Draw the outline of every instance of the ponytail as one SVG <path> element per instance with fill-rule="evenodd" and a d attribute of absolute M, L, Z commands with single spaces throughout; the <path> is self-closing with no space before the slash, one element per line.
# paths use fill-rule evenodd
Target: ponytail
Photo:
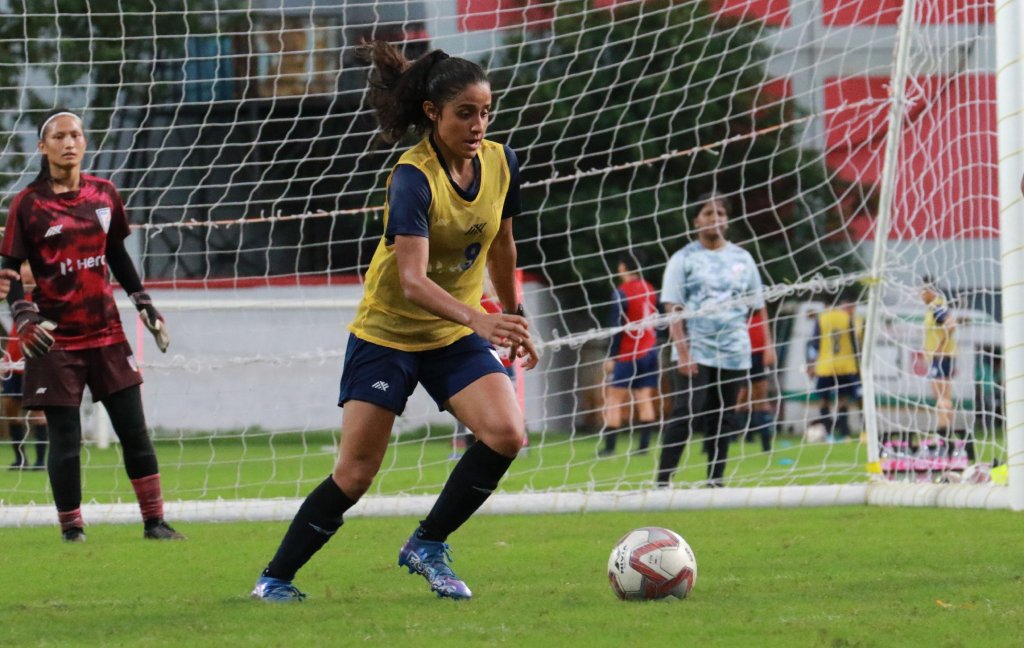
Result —
<path fill-rule="evenodd" d="M 376 114 L 380 127 L 380 138 L 387 143 L 398 142 L 412 127 L 419 136 L 430 130 L 433 125 L 421 106 L 426 100 L 440 108 L 471 84 L 488 82 L 486 74 L 479 65 L 465 59 L 451 57 L 441 50 L 433 50 L 413 62 L 408 61 L 398 49 L 385 41 L 373 41 L 362 46 L 356 51 L 359 58 L 373 66 L 368 78 L 367 101 Z"/>
<path fill-rule="evenodd" d="M 41 154 L 41 163 L 40 168 L 34 180 L 36 182 L 45 180 L 49 180 L 50 176 L 50 172 L 48 158 L 45 154 Z"/>

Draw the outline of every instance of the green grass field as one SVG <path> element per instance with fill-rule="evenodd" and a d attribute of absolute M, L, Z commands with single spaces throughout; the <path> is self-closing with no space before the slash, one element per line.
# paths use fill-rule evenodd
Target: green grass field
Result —
<path fill-rule="evenodd" d="M 398 547 L 416 523 L 412 518 L 354 519 L 300 574 L 296 582 L 310 595 L 303 604 L 284 606 L 249 601 L 246 594 L 280 539 L 286 523 L 177 525 L 191 537 L 184 543 L 143 542 L 140 525 L 93 526 L 85 545 L 62 545 L 54 528 L 0 529 L 0 644 L 7 646 L 302 646 L 306 645 L 429 646 L 842 646 L 1003 647 L 1024 645 L 1024 568 L 1020 548 L 1021 517 L 1011 512 L 850 507 L 846 508 L 476 517 L 452 538 L 456 571 L 474 588 L 474 601 L 456 602 L 434 598 L 423 580 L 395 566 Z M 614 542 L 629 529 L 644 525 L 663 525 L 684 534 L 697 555 L 700 576 L 690 600 L 629 604 L 617 600 L 608 588 L 605 565 Z"/>

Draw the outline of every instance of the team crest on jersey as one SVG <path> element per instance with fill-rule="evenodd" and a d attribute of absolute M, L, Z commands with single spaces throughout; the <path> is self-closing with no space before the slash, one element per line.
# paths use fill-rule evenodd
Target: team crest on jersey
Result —
<path fill-rule="evenodd" d="M 111 220 L 111 209 L 106 207 L 94 210 L 102 228 L 105 233 L 108 232 Z"/>

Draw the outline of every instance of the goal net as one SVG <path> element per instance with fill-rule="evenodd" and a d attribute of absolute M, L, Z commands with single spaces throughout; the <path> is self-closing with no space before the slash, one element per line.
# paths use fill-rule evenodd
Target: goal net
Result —
<path fill-rule="evenodd" d="M 544 356 L 539 368 L 513 377 L 529 428 L 529 441 L 487 509 L 495 512 L 885 502 L 1007 507 L 999 213 L 995 5 L 983 0 L 536 1 L 496 0 L 396 1 L 218 0 L 180 11 L 137 0 L 60 3 L 10 0 L 0 28 L 0 186 L 6 207 L 37 169 L 34 133 L 42 114 L 59 104 L 83 114 L 90 143 L 85 167 L 120 187 L 134 228 L 128 244 L 173 337 L 168 354 L 160 355 L 125 300 L 121 314 L 145 375 L 143 397 L 161 468 L 168 517 L 196 519 L 289 519 L 301 498 L 333 468 L 342 411 L 335 406 L 348 324 L 362 293 L 361 278 L 381 234 L 385 178 L 408 141 L 392 147 L 376 143 L 374 118 L 364 103 L 366 69 L 352 55 L 356 44 L 375 37 L 399 44 L 410 59 L 436 47 L 482 63 L 492 77 L 496 113 L 487 136 L 514 148 L 522 165 L 524 211 L 515 221 L 523 299 Z M 706 309 L 654 314 L 637 326 L 612 319 L 621 255 L 643 260 L 640 271 L 659 294 L 667 259 L 696 238 L 694 217 L 708 191 L 729 199 L 728 239 L 751 254 L 759 269 L 777 362 L 741 406 L 722 406 L 713 426 L 695 425 L 668 488 L 655 486 L 673 403 L 689 397 L 674 381 L 668 329 L 731 307 L 757 307 L 755 293 L 727 294 Z M 463 450 L 454 421 L 418 390 L 396 425 L 382 471 L 355 514 L 421 514 Z M 635 335 L 639 325 L 655 329 L 660 366 L 650 425 L 638 407 L 626 411 L 613 453 L 602 453 L 608 438 L 609 350 L 618 335 Z M 85 403 L 82 477 L 89 521 L 129 521 L 138 517 L 115 437 L 99 406 Z M 816 336 L 818 317 L 853 296 L 857 366 L 865 391 L 823 410 L 812 355 L 834 341 Z M 56 519 L 44 471 L 0 471 L 0 525 L 51 524 Z M 934 380 L 921 291 L 925 281 L 949 304 L 951 369 Z M 709 488 L 706 437 L 729 436 L 722 488 Z M 4 427 L 21 435 L 27 417 L 12 393 L 4 397 Z M 20 443 L 7 433 L 0 447 L 12 461 L 19 446 L 33 459 L 33 436 Z M 14 376 L 21 364 L 7 360 L 3 376 Z M 641 428 L 654 436 L 642 450 Z"/>

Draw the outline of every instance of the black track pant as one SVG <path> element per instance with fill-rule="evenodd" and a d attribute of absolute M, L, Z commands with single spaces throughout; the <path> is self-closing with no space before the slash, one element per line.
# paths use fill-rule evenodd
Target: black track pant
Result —
<path fill-rule="evenodd" d="M 672 368 L 674 388 L 673 409 L 664 431 L 657 478 L 659 485 L 667 485 L 678 466 L 686 444 L 695 429 L 705 434 L 704 449 L 708 457 L 707 476 L 711 485 L 721 485 L 731 440 L 737 433 L 735 406 L 739 388 L 749 383 L 749 372 L 697 365 L 699 371 L 693 376 L 684 376 Z"/>
<path fill-rule="evenodd" d="M 44 411 L 50 435 L 50 451 L 48 461 L 48 473 L 55 502 L 58 511 L 72 511 L 79 507 L 82 499 L 80 458 L 81 446 L 81 421 L 78 407 L 45 407 Z M 155 451 L 147 432 L 142 404 L 140 387 L 136 385 L 110 395 L 102 401 L 112 421 L 112 426 L 119 439 L 128 475 L 132 480 L 158 473 L 158 466 Z"/>

